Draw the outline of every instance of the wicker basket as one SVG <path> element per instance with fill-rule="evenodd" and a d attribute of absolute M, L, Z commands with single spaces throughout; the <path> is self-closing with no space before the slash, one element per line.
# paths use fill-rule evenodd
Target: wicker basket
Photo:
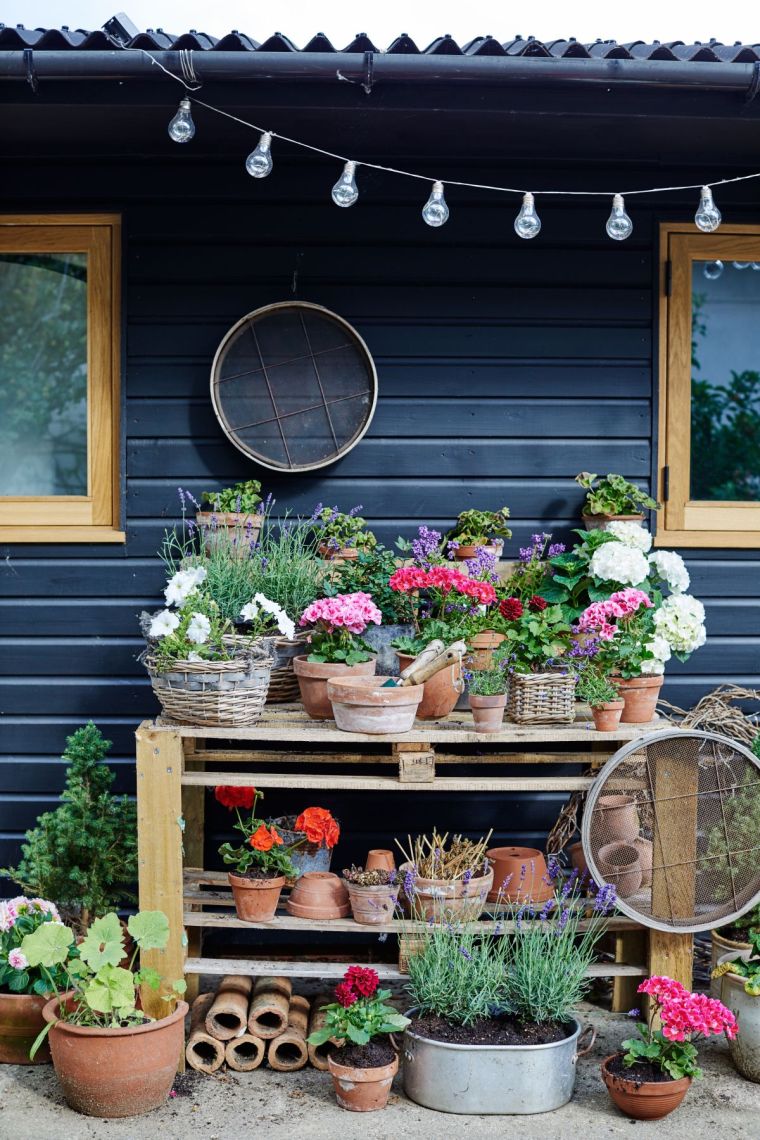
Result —
<path fill-rule="evenodd" d="M 558 723 L 571 723 L 575 718 L 575 691 L 576 681 L 574 675 L 557 672 L 530 674 L 512 674 L 510 678 L 506 712 L 507 720 L 521 724 Z"/>
<path fill-rule="evenodd" d="M 157 672 L 150 645 L 140 658 L 148 671 L 154 692 L 167 718 L 181 724 L 215 727 L 235 727 L 251 725 L 258 722 L 266 700 L 273 658 L 266 643 L 231 637 L 223 639 L 234 656 L 227 660 L 194 662 L 185 661 L 176 662 L 170 670 Z"/>
<path fill-rule="evenodd" d="M 296 702 L 300 700 L 300 692 L 298 680 L 293 670 L 292 662 L 294 657 L 304 652 L 307 633 L 297 634 L 293 641 L 286 638 L 271 639 L 271 650 L 274 660 L 266 702 L 267 704 Z"/>

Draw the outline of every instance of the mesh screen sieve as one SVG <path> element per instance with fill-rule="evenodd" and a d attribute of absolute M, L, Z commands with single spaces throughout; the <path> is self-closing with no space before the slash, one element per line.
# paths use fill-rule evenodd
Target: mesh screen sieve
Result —
<path fill-rule="evenodd" d="M 607 763 L 590 791 L 583 818 L 582 841 L 589 868 L 596 882 L 610 882 L 617 887 L 620 910 L 648 926 L 671 931 L 700 931 L 727 924 L 760 901 L 760 763 L 744 746 L 714 733 L 675 730 L 657 733 L 625 746 Z"/>

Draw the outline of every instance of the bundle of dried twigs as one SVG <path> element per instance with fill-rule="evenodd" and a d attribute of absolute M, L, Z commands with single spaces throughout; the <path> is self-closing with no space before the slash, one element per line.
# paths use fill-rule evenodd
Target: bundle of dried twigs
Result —
<path fill-rule="evenodd" d="M 734 685 L 722 685 L 705 696 L 690 710 L 686 711 L 662 699 L 658 705 L 667 719 L 685 729 L 695 729 L 722 734 L 750 747 L 760 734 L 758 719 L 760 715 L 760 690 L 746 688 Z M 755 705 L 755 709 L 748 713 L 736 706 L 735 702 Z"/>
<path fill-rule="evenodd" d="M 416 874 L 422 879 L 440 879 L 450 881 L 462 878 L 468 870 L 471 875 L 479 871 L 484 865 L 486 852 L 492 831 L 484 838 L 474 842 L 460 835 L 452 835 L 448 850 L 446 846 L 449 841 L 449 832 L 441 836 L 435 828 L 430 836 L 418 836 L 413 840 L 407 835 L 408 849 L 396 838 L 396 843 L 404 857 L 404 861 L 413 865 L 416 869 Z"/>

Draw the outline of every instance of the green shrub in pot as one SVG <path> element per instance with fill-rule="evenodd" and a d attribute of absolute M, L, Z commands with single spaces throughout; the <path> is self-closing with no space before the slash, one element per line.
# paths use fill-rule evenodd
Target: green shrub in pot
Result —
<path fill-rule="evenodd" d="M 575 477 L 575 481 L 587 492 L 583 510 L 583 515 L 599 515 L 614 516 L 640 514 L 644 510 L 660 510 L 660 504 L 636 485 L 626 480 L 620 475 L 611 473 L 601 477 L 595 474 L 583 471 Z"/>

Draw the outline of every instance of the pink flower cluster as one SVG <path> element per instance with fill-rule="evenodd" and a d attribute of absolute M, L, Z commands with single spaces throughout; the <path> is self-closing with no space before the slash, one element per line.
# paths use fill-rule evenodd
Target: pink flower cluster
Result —
<path fill-rule="evenodd" d="M 738 1028 L 734 1014 L 719 1001 L 704 994 L 691 992 L 675 980 L 664 976 L 653 976 L 638 986 L 638 992 L 648 994 L 656 1000 L 662 1024 L 662 1035 L 670 1041 L 682 1041 L 691 1040 L 693 1035 L 711 1036 L 724 1033 L 730 1040 L 737 1036 Z"/>
<path fill-rule="evenodd" d="M 653 604 L 647 595 L 641 590 L 632 587 L 628 587 L 612 594 L 607 600 L 593 603 L 587 607 L 578 619 L 578 628 L 584 632 L 594 632 L 602 640 L 612 640 L 617 628 L 609 619 L 614 618 L 623 618 L 634 614 L 640 607 L 652 608 Z"/>
<path fill-rule="evenodd" d="M 6 933 L 14 927 L 18 918 L 25 915 L 45 915 L 50 914 L 54 922 L 60 922 L 59 912 L 53 903 L 41 898 L 29 898 L 25 896 L 19 896 L 0 903 L 0 933 Z"/>
<path fill-rule="evenodd" d="M 413 567 L 402 567 L 390 576 L 389 585 L 393 591 L 409 593 L 419 590 L 437 589 L 446 594 L 453 591 L 472 598 L 482 604 L 490 604 L 496 600 L 495 587 L 489 582 L 484 582 L 471 579 L 460 571 L 446 566 L 434 566 L 428 569 Z"/>
<path fill-rule="evenodd" d="M 299 623 L 302 627 L 320 622 L 330 632 L 338 628 L 344 628 L 356 635 L 363 633 L 369 623 L 380 625 L 383 617 L 369 594 L 362 592 L 354 593 L 319 599 L 311 603 L 302 614 Z"/>

